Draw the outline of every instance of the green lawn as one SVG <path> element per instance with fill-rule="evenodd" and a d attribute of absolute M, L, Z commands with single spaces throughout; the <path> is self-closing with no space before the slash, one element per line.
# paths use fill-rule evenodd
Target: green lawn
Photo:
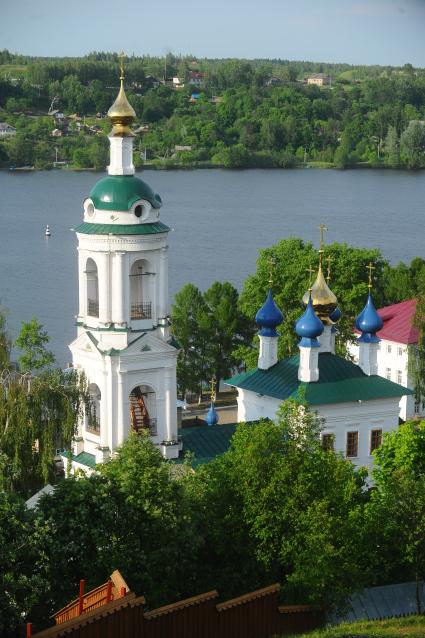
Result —
<path fill-rule="evenodd" d="M 340 625 L 326 629 L 314 631 L 306 634 L 298 635 L 298 638 L 403 638 L 425 638 L 425 616 L 411 616 L 406 618 L 384 620 L 382 621 L 361 621 L 354 623 Z"/>
<path fill-rule="evenodd" d="M 7 77 L 12 77 L 17 78 L 26 76 L 28 69 L 28 67 L 24 65 L 12 64 L 5 64 L 0 66 L 0 78 Z"/>

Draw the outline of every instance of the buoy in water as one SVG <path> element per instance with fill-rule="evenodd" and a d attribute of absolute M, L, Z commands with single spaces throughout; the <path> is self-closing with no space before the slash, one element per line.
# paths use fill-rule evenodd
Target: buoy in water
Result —
<path fill-rule="evenodd" d="M 45 235 L 46 237 L 50 237 L 51 235 L 51 233 L 49 225 L 46 226 Z"/>

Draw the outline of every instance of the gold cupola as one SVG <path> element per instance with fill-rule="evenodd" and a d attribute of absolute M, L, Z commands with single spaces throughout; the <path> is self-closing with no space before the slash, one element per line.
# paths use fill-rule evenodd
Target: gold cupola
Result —
<path fill-rule="evenodd" d="M 133 137 L 134 135 L 131 130 L 130 126 L 136 117 L 136 113 L 128 101 L 124 88 L 124 81 L 125 77 L 124 72 L 124 62 L 123 64 L 124 53 L 121 53 L 120 68 L 120 89 L 117 97 L 107 114 L 113 126 L 110 136 L 123 137 Z"/>
<path fill-rule="evenodd" d="M 310 293 L 312 301 L 312 304 L 317 315 L 325 325 L 332 325 L 333 323 L 329 316 L 337 308 L 338 302 L 336 297 L 329 287 L 324 276 L 322 266 L 324 249 L 323 232 L 328 229 L 322 223 L 320 226 L 321 236 L 319 254 L 319 268 L 316 279 L 311 288 L 311 293 L 308 290 L 303 297 L 303 302 L 306 306 L 308 304 Z"/>

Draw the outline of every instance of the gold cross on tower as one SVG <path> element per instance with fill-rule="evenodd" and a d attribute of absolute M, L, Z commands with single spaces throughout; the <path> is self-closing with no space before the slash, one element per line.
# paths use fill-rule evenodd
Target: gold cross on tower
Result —
<path fill-rule="evenodd" d="M 324 232 L 329 230 L 328 229 L 325 224 L 321 224 L 319 225 L 320 235 L 320 241 L 319 258 L 320 268 L 322 265 L 322 260 L 324 249 Z"/>
<path fill-rule="evenodd" d="M 309 290 L 311 293 L 312 287 L 312 276 L 314 272 L 314 270 L 310 263 L 309 269 L 308 267 L 307 271 L 309 274 Z"/>
<path fill-rule="evenodd" d="M 210 396 L 212 402 L 215 402 L 216 398 L 216 379 L 213 377 L 210 382 L 211 387 L 211 391 Z"/>
<path fill-rule="evenodd" d="M 368 284 L 369 292 L 372 288 L 372 271 L 375 270 L 375 266 L 374 266 L 371 261 L 366 268 L 369 272 L 368 280 Z"/>
<path fill-rule="evenodd" d="M 124 66 L 124 62 L 125 54 L 122 50 L 119 56 L 120 60 L 120 80 L 123 82 L 125 78 Z"/>
<path fill-rule="evenodd" d="M 270 256 L 268 260 L 269 264 L 269 288 L 272 288 L 273 282 L 274 269 L 276 262 L 275 258 L 272 256 Z"/>

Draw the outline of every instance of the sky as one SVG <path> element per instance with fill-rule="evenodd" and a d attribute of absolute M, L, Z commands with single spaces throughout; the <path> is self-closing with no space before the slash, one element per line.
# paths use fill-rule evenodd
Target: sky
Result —
<path fill-rule="evenodd" d="M 0 48 L 23 54 L 43 56 L 81 56 L 93 51 L 124 51 L 130 55 L 163 55 L 169 51 L 178 54 L 192 54 L 197 57 L 279 58 L 283 59 L 401 66 L 408 62 L 418 67 L 425 67 L 425 0 L 195 0 L 96 0 L 73 0 L 69 2 L 54 0 L 0 0 Z"/>

